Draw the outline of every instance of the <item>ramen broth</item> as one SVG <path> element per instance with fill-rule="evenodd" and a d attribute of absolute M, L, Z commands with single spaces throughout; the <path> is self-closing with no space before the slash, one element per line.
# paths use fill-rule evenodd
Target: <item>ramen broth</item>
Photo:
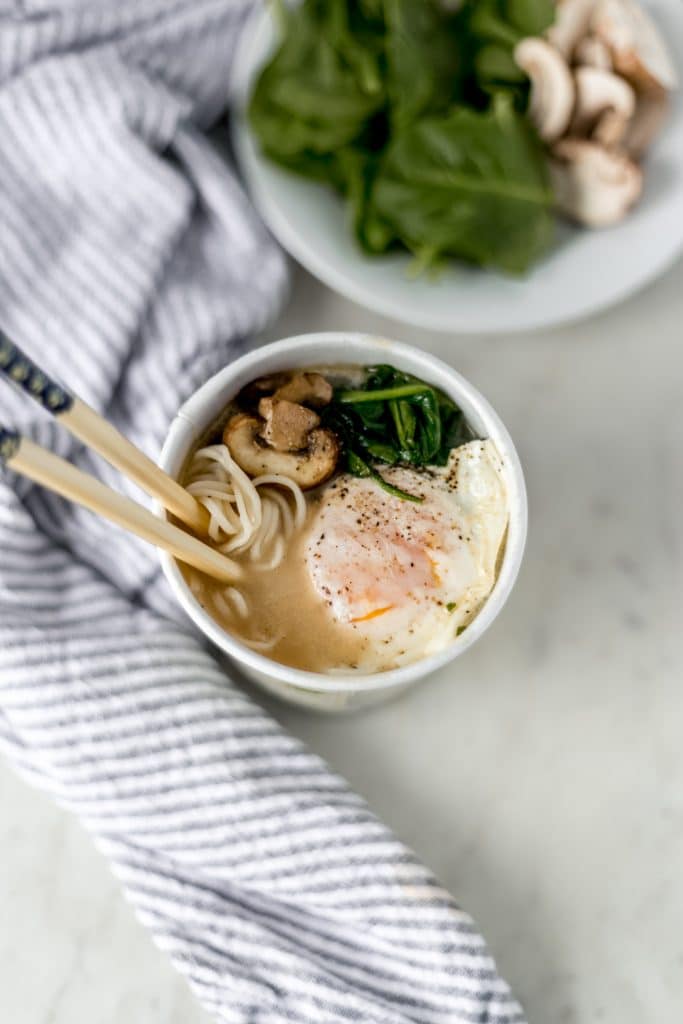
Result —
<path fill-rule="evenodd" d="M 273 571 L 248 570 L 239 586 L 251 611 L 244 621 L 233 614 L 223 615 L 216 609 L 215 596 L 220 597 L 224 584 L 185 566 L 180 566 L 198 601 L 226 630 L 239 638 L 264 635 L 277 638 L 275 644 L 265 652 L 269 658 L 294 668 L 325 673 L 332 665 L 353 670 L 368 647 L 368 641 L 353 630 L 341 626 L 329 617 L 327 606 L 316 593 L 305 569 L 303 550 L 306 534 L 305 528 L 289 547 L 281 564 Z M 308 512 L 306 527 L 313 517 L 319 496 L 312 494 L 307 496 Z"/>

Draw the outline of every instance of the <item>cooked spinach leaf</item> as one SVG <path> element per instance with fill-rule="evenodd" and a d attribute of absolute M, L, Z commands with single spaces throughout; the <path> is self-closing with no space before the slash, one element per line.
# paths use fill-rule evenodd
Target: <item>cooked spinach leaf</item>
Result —
<path fill-rule="evenodd" d="M 387 491 L 397 497 L 418 502 L 422 500 L 420 496 L 407 493 L 389 483 L 373 464 L 402 465 L 417 467 L 445 465 L 451 450 L 471 439 L 472 435 L 460 410 L 451 399 L 438 389 L 387 364 L 383 364 L 370 369 L 362 387 L 355 389 L 337 389 L 324 414 L 324 424 L 334 430 L 340 439 L 346 467 L 353 475 L 373 478 Z"/>

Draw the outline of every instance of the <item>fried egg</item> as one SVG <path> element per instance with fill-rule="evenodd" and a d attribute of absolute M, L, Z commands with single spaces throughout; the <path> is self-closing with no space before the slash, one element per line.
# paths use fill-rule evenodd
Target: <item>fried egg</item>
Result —
<path fill-rule="evenodd" d="M 331 618 L 344 633 L 363 639 L 359 661 L 347 667 L 371 673 L 407 664 L 443 649 L 470 623 L 493 588 L 508 520 L 508 506 L 500 456 L 491 440 L 470 442 L 452 451 L 446 466 L 421 469 L 403 467 L 381 468 L 386 481 L 422 500 L 418 503 L 392 496 L 371 479 L 342 474 L 322 491 L 318 505 L 309 522 L 304 547 L 304 559 L 308 577 Z"/>

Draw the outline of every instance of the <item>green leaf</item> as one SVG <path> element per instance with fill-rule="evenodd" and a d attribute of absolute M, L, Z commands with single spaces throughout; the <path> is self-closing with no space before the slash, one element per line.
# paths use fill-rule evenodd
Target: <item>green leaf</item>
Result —
<path fill-rule="evenodd" d="M 479 78 L 488 82 L 507 83 L 514 85 L 526 82 L 526 76 L 516 63 L 510 49 L 499 44 L 491 43 L 482 47 L 476 55 L 474 63 Z"/>
<path fill-rule="evenodd" d="M 423 500 L 394 487 L 382 477 L 373 464 L 424 466 L 445 464 L 452 448 L 468 441 L 472 436 L 461 411 L 451 399 L 437 388 L 389 365 L 383 364 L 368 370 L 362 387 L 336 390 L 330 405 L 322 412 L 323 424 L 336 432 L 340 440 L 348 471 L 358 476 L 371 477 L 388 492 L 405 499 Z"/>
<path fill-rule="evenodd" d="M 421 503 L 424 499 L 420 496 L 414 495 L 404 491 L 388 482 L 363 459 L 354 452 L 349 450 L 348 455 L 348 469 L 354 475 L 363 478 L 371 478 L 385 491 L 395 497 L 417 503 Z"/>
<path fill-rule="evenodd" d="M 391 495 L 402 500 L 406 500 L 415 503 L 422 503 L 425 499 L 421 496 L 412 494 L 401 489 L 391 484 L 382 477 L 381 474 L 374 472 L 372 475 L 381 488 Z"/>
<path fill-rule="evenodd" d="M 555 0 L 470 0 L 465 9 L 465 16 L 468 20 L 469 31 L 477 40 L 497 43 L 511 49 L 523 37 L 533 35 L 541 35 L 555 19 Z"/>
<path fill-rule="evenodd" d="M 451 451 L 472 440 L 473 435 L 461 410 L 455 408 L 451 410 L 443 410 L 441 415 L 442 435 L 440 448 L 433 457 L 432 461 L 434 465 L 441 466 L 446 465 Z"/>
<path fill-rule="evenodd" d="M 416 396 L 414 400 L 415 406 L 421 410 L 421 428 L 419 436 L 420 452 L 420 464 L 427 465 L 432 461 L 440 450 L 442 437 L 441 426 L 441 417 L 437 395 L 432 388 Z"/>
<path fill-rule="evenodd" d="M 547 179 L 544 151 L 526 119 L 514 111 L 509 97 L 498 95 L 491 110 L 481 113 L 460 107 L 444 117 L 423 119 L 396 137 L 390 145 L 374 183 L 371 203 L 375 216 L 385 224 L 392 238 L 416 253 L 429 246 L 436 257 L 456 256 L 483 266 L 494 266 L 515 274 L 522 274 L 547 247 L 552 235 L 552 196 Z"/>
<path fill-rule="evenodd" d="M 554 16 L 554 0 L 465 0 L 458 13 L 450 13 L 440 0 L 306 0 L 290 7 L 280 3 L 282 30 L 279 46 L 258 77 L 249 105 L 250 124 L 265 154 L 293 172 L 332 186 L 346 197 L 350 226 L 360 246 L 371 255 L 405 247 L 414 255 L 413 267 L 430 273 L 453 257 L 519 274 L 544 251 L 550 232 L 549 193 L 542 149 L 530 127 L 514 120 L 515 111 L 526 112 L 530 84 L 514 63 L 513 50 L 520 37 L 542 33 Z"/>
<path fill-rule="evenodd" d="M 555 21 L 556 11 L 556 0 L 504 0 L 503 6 L 505 14 L 511 23 L 524 36 L 533 36 L 540 35 Z"/>
<path fill-rule="evenodd" d="M 389 465 L 394 465 L 398 463 L 400 458 L 400 453 L 391 444 L 373 440 L 367 440 L 364 445 L 367 452 L 372 458 Z"/>
<path fill-rule="evenodd" d="M 457 21 L 435 0 L 385 0 L 386 20 L 386 44 L 388 87 L 392 123 L 398 128 L 409 123 L 422 113 L 445 110 L 459 92 L 461 69 L 460 41 L 456 29 Z"/>
<path fill-rule="evenodd" d="M 408 401 L 392 399 L 389 402 L 389 407 L 394 424 L 400 452 L 403 460 L 409 463 L 415 462 L 415 456 L 418 450 L 415 438 L 415 434 L 417 426 L 417 419 Z"/>
<path fill-rule="evenodd" d="M 354 475 L 358 477 L 369 477 L 373 475 L 372 470 L 369 464 L 353 451 L 349 450 L 347 454 L 349 471 Z"/>
<path fill-rule="evenodd" d="M 504 0 L 477 0 L 468 5 L 467 12 L 469 17 L 468 24 L 469 31 L 475 39 L 484 42 L 495 43 L 509 49 L 513 48 L 523 35 L 519 28 L 514 25 L 506 14 Z"/>
<path fill-rule="evenodd" d="M 518 68 L 514 59 L 514 49 L 522 37 L 541 35 L 555 18 L 555 0 L 469 0 L 462 12 L 463 28 L 469 38 L 468 43 L 471 76 L 467 84 L 467 95 L 472 104 L 485 109 L 495 93 L 502 91 L 507 93 L 518 110 L 526 112 L 529 90 L 527 76 Z"/>
<path fill-rule="evenodd" d="M 338 394 L 337 400 L 345 404 L 360 404 L 377 406 L 384 401 L 394 400 L 420 394 L 429 388 L 423 382 L 409 383 L 383 388 L 371 388 L 364 390 L 343 391 Z"/>
<path fill-rule="evenodd" d="M 380 51 L 355 37 L 350 29 L 347 6 L 343 0 L 306 0 L 287 13 L 284 35 L 276 52 L 259 76 L 249 106 L 249 119 L 254 132 L 266 152 L 293 169 L 307 173 L 311 158 L 333 155 L 360 136 L 373 114 L 383 106 L 385 97 Z"/>

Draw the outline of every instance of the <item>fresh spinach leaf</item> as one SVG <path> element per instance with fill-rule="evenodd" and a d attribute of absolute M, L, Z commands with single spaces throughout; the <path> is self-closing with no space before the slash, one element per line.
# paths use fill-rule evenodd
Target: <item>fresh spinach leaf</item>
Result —
<path fill-rule="evenodd" d="M 486 83 L 506 84 L 512 86 L 523 85 L 527 80 L 526 75 L 515 62 L 512 52 L 509 48 L 496 43 L 487 43 L 477 53 L 474 61 L 477 74 L 481 82 Z"/>
<path fill-rule="evenodd" d="M 518 29 L 522 36 L 532 36 L 540 35 L 553 23 L 556 13 L 556 0 L 504 0 L 503 7 L 510 22 Z"/>
<path fill-rule="evenodd" d="M 471 35 L 478 40 L 498 43 L 512 49 L 522 37 L 532 35 L 541 35 L 553 21 L 555 16 L 555 0 L 474 0 L 465 6 L 464 15 L 468 20 L 468 28 Z"/>
<path fill-rule="evenodd" d="M 505 91 L 521 113 L 526 111 L 529 93 L 528 80 L 518 67 L 514 59 L 514 49 L 521 38 L 531 35 L 541 35 L 553 20 L 555 11 L 554 0 L 473 0 L 463 8 L 464 29 L 468 37 L 471 75 L 467 85 L 467 93 L 474 106 L 486 108 L 491 98 L 498 92 Z"/>
<path fill-rule="evenodd" d="M 514 111 L 508 96 L 498 95 L 490 111 L 480 113 L 460 107 L 443 117 L 420 120 L 395 138 L 390 145 L 374 183 L 371 204 L 375 218 L 384 224 L 389 240 L 399 242 L 420 257 L 427 251 L 431 260 L 454 255 L 480 265 L 497 267 L 515 274 L 523 273 L 548 245 L 552 231 L 552 195 L 548 183 L 543 150 L 525 118 Z"/>
<path fill-rule="evenodd" d="M 525 115 L 530 83 L 514 62 L 513 48 L 522 36 L 541 34 L 554 17 L 554 0 L 465 0 L 455 14 L 438 0 L 304 0 L 291 6 L 280 3 L 282 30 L 279 46 L 258 77 L 249 106 L 250 124 L 265 154 L 286 168 L 317 181 L 327 183 L 346 197 L 351 227 L 360 246 L 369 254 L 407 247 L 415 256 L 414 267 L 421 271 L 437 268 L 452 257 L 520 274 L 544 251 L 550 237 L 550 193 L 543 149 Z M 410 445 L 409 413 L 398 407 L 394 412 Z"/>
<path fill-rule="evenodd" d="M 422 113 L 445 110 L 459 94 L 462 66 L 460 39 L 457 30 L 457 19 L 445 13 L 443 7 L 435 0 L 385 0 L 386 22 L 387 85 L 392 124 L 398 129 L 409 123 Z"/>
<path fill-rule="evenodd" d="M 249 116 L 252 127 L 266 153 L 295 169 L 306 170 L 312 163 L 317 167 L 319 158 L 333 156 L 360 136 L 372 116 L 385 102 L 384 76 L 379 51 L 354 36 L 349 27 L 347 4 L 341 0 L 307 0 L 302 4 L 286 11 L 284 32 L 280 46 L 259 77 L 250 102 Z"/>

